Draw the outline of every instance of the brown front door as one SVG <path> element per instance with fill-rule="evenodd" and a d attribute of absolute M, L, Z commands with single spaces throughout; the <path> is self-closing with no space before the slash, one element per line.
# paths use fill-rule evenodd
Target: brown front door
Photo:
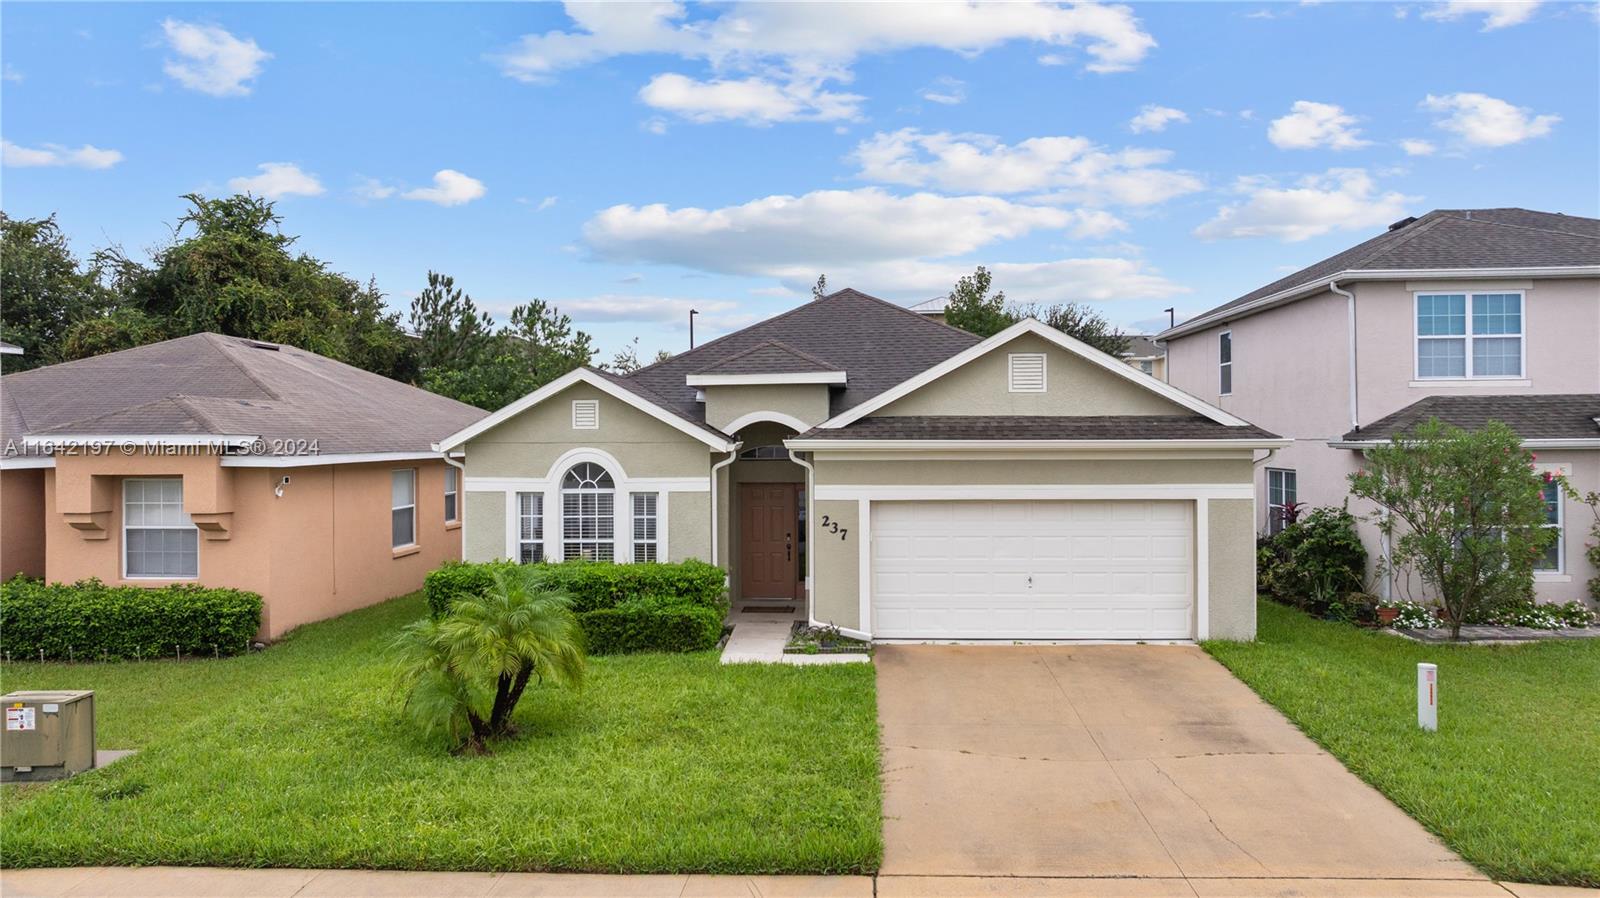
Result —
<path fill-rule="evenodd" d="M 772 484 L 742 484 L 740 492 L 740 582 L 742 598 L 795 598 L 797 579 L 796 543 L 798 526 L 795 485 L 791 483 Z"/>

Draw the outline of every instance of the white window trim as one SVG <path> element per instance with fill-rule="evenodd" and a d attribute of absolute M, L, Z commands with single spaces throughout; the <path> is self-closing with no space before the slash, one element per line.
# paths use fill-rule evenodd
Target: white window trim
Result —
<path fill-rule="evenodd" d="M 410 548 L 419 545 L 418 540 L 419 525 L 417 513 L 418 487 L 418 473 L 416 468 L 400 468 L 391 470 L 391 549 L 397 551 Z M 411 520 L 411 538 L 409 542 L 398 544 L 393 544 L 393 512 L 410 507 L 412 511 Z M 394 505 L 392 490 L 393 484 L 393 474 L 401 472 L 409 472 L 412 482 L 412 503 L 408 505 Z"/>
<path fill-rule="evenodd" d="M 615 493 L 654 492 L 659 494 L 657 505 L 658 558 L 671 561 L 670 492 L 709 492 L 710 477 L 629 477 L 623 465 L 610 453 L 591 447 L 578 447 L 565 452 L 553 462 L 544 477 L 468 477 L 465 482 L 469 492 L 498 492 L 504 495 L 505 559 L 520 559 L 516 493 L 536 492 L 544 494 L 544 558 L 554 563 L 564 560 L 564 514 L 551 515 L 551 508 L 562 508 L 562 478 L 571 467 L 585 461 L 599 464 L 612 475 Z M 619 563 L 631 563 L 631 507 L 630 514 L 614 514 L 614 558 Z"/>
<path fill-rule="evenodd" d="M 196 530 L 196 573 L 191 576 L 146 575 L 129 575 L 127 567 L 128 550 L 127 537 L 128 529 L 143 530 L 168 530 L 185 529 L 181 527 L 139 527 L 129 528 L 127 518 L 127 484 L 131 482 L 159 482 L 176 480 L 182 483 L 183 477 L 139 477 L 123 478 L 119 514 L 121 518 L 122 544 L 120 548 L 120 571 L 122 579 L 129 580 L 186 581 L 198 580 L 200 575 L 200 543 L 204 541 L 199 538 L 198 529 L 191 520 L 188 529 Z"/>
<path fill-rule="evenodd" d="M 571 401 L 571 422 L 573 430 L 598 430 L 600 425 L 599 401 L 595 399 L 576 399 Z M 592 412 L 592 424 L 580 424 L 580 407 Z"/>
<path fill-rule="evenodd" d="M 1293 501 L 1298 503 L 1298 479 L 1296 469 L 1280 468 L 1266 468 L 1266 479 L 1267 517 L 1267 532 L 1271 534 L 1277 532 L 1273 529 L 1274 521 L 1274 510 L 1283 508 L 1283 504 L 1273 504 L 1272 499 L 1272 474 L 1284 474 L 1293 475 L 1295 479 L 1295 495 Z"/>
<path fill-rule="evenodd" d="M 1412 328 L 1413 381 L 1410 386 L 1429 385 L 1440 383 L 1492 382 L 1513 385 L 1527 385 L 1527 349 L 1529 325 L 1527 291 L 1518 289 L 1496 290 L 1427 290 L 1413 291 Z M 1478 335 L 1473 332 L 1473 309 L 1475 296 L 1515 294 L 1519 297 L 1521 329 L 1515 336 L 1519 342 L 1519 373 L 1512 375 L 1477 375 L 1473 373 L 1473 340 L 1478 337 L 1487 338 L 1511 338 L 1512 334 L 1490 334 Z M 1419 328 L 1420 297 L 1425 296 L 1462 295 L 1466 297 L 1464 335 L 1420 335 Z M 1440 340 L 1458 339 L 1464 342 L 1464 375 L 1424 376 L 1420 373 L 1420 341 L 1425 340 Z"/>
<path fill-rule="evenodd" d="M 1571 582 L 1566 567 L 1566 525 L 1565 498 L 1558 489 L 1556 506 L 1558 518 L 1554 524 L 1546 523 L 1543 527 L 1557 530 L 1557 566 L 1553 569 L 1536 569 L 1532 572 L 1536 580 L 1560 582 Z M 1571 477 L 1571 464 L 1540 464 L 1535 467 L 1536 472 L 1542 475 L 1547 472 L 1555 475 Z"/>
<path fill-rule="evenodd" d="M 637 563 L 639 559 L 637 550 L 640 545 L 652 545 L 655 549 L 655 560 L 658 562 L 663 560 L 661 553 L 661 521 L 662 493 L 648 490 L 641 490 L 628 493 L 629 503 L 629 554 L 632 561 Z M 634 524 L 638 517 L 634 505 L 635 496 L 651 496 L 654 508 L 650 517 L 655 521 L 655 539 L 638 539 L 634 531 Z"/>
<path fill-rule="evenodd" d="M 560 555 L 565 561 L 568 542 L 601 544 L 606 542 L 610 544 L 613 563 L 631 560 L 631 550 L 624 547 L 631 546 L 631 507 L 627 515 L 619 514 L 616 500 L 619 494 L 628 495 L 619 488 L 618 478 L 597 461 L 577 461 L 569 465 L 553 483 L 559 498 L 556 506 L 560 523 L 559 530 L 561 536 Z M 567 515 L 565 499 L 568 494 L 580 496 L 587 494 L 611 496 L 612 531 L 609 539 L 598 537 L 585 540 L 579 534 L 569 538 L 566 532 Z M 567 472 L 584 463 L 592 464 L 602 468 L 612 479 L 612 487 L 608 489 L 597 489 L 567 488 L 564 482 Z M 622 528 L 625 521 L 630 525 L 625 537 Z M 579 518 L 582 513 L 580 504 Z"/>
<path fill-rule="evenodd" d="M 454 516 L 445 516 L 445 524 L 452 524 L 461 523 L 461 471 L 446 463 L 445 470 L 445 486 L 444 495 L 447 500 L 454 495 Z M 446 501 L 445 505 L 447 513 L 450 509 L 450 502 Z"/>
<path fill-rule="evenodd" d="M 1233 392 L 1233 369 L 1236 350 L 1231 329 L 1222 331 L 1218 335 L 1218 396 L 1231 396 Z M 1223 337 L 1228 339 L 1229 359 L 1226 363 L 1221 361 L 1221 346 Z M 1222 373 L 1224 368 L 1228 371 L 1228 388 L 1225 392 L 1221 387 Z"/>
<path fill-rule="evenodd" d="M 1048 357 L 1046 353 L 1032 352 L 1025 353 L 1008 353 L 1008 391 L 1012 393 L 1044 393 L 1048 391 Z M 1037 359 L 1039 366 L 1040 380 L 1038 388 L 1028 387 L 1019 387 L 1017 380 L 1017 362 L 1024 359 L 1030 360 Z"/>
<path fill-rule="evenodd" d="M 508 551 L 508 558 L 521 563 L 523 545 L 537 545 L 541 547 L 540 555 L 542 560 L 550 560 L 548 534 L 549 522 L 546 505 L 546 492 L 542 489 L 536 490 L 520 490 L 507 493 L 507 503 L 509 511 L 508 532 L 508 541 L 511 547 Z M 527 495 L 537 498 L 539 505 L 538 517 L 540 524 L 538 538 L 526 540 L 521 539 L 521 495 Z"/>

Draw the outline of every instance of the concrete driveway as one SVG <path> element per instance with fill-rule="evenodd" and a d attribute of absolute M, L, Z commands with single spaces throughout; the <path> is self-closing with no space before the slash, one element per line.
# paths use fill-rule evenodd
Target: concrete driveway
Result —
<path fill-rule="evenodd" d="M 1270 880 L 1313 879 L 1479 880 L 1484 878 L 1373 789 L 1357 779 L 1195 646 L 881 646 L 876 653 L 879 711 L 884 748 L 886 876 L 1097 877 Z"/>

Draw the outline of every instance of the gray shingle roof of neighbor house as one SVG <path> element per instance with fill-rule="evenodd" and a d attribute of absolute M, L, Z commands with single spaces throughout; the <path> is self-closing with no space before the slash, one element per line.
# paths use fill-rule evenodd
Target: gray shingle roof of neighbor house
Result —
<path fill-rule="evenodd" d="M 704 405 L 695 400 L 696 389 L 687 385 L 686 377 L 724 363 L 765 343 L 775 342 L 847 373 L 848 385 L 830 391 L 832 414 L 838 414 L 918 374 L 981 341 L 977 336 L 937 322 L 895 304 L 846 288 L 628 375 L 608 379 L 691 421 L 704 426 Z"/>
<path fill-rule="evenodd" d="M 842 370 L 836 365 L 789 346 L 781 341 L 769 340 L 727 357 L 700 369 L 693 373 L 730 375 L 799 373 L 810 372 L 836 372 Z"/>
<path fill-rule="evenodd" d="M 1214 308 L 1158 335 L 1156 339 L 1171 339 L 1218 322 L 1230 320 L 1273 302 L 1275 296 L 1286 302 L 1321 290 L 1329 278 L 1350 273 L 1353 278 L 1376 272 L 1483 269 L 1554 269 L 1600 267 L 1600 220 L 1514 208 L 1431 211 L 1417 218 L 1397 222 L 1382 234 Z"/>
<path fill-rule="evenodd" d="M 398 452 L 430 452 L 431 443 L 487 415 L 485 411 L 295 347 L 209 333 L 201 333 L 127 350 L 8 375 L 0 380 L 0 426 L 7 437 L 197 435 L 257 436 L 272 440 L 318 440 L 319 454 Z"/>
<path fill-rule="evenodd" d="M 1165 349 L 1156 344 L 1154 336 L 1147 335 L 1125 335 L 1128 342 L 1128 348 L 1123 357 L 1131 359 L 1145 359 L 1160 358 L 1165 355 Z"/>
<path fill-rule="evenodd" d="M 1359 429 L 1348 432 L 1335 443 L 1383 442 L 1432 418 L 1469 430 L 1480 429 L 1493 419 L 1505 423 L 1526 441 L 1549 440 L 1600 440 L 1600 394 L 1515 394 L 1511 395 L 1431 396 L 1414 403 Z"/>
<path fill-rule="evenodd" d="M 1254 426 L 1228 426 L 1197 415 L 1159 415 L 1155 416 L 869 416 L 840 428 L 828 429 L 814 428 L 796 438 L 802 440 L 823 439 L 832 440 L 1173 440 L 1277 439 L 1276 435 Z"/>

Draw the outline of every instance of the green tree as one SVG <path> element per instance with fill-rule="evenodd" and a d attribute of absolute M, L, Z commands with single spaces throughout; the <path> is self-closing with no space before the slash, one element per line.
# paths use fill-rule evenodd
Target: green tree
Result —
<path fill-rule="evenodd" d="M 490 316 L 478 308 L 469 295 L 455 285 L 453 278 L 430 270 L 427 275 L 427 285 L 412 302 L 409 317 L 410 330 L 417 341 L 416 355 L 419 367 L 424 371 L 440 368 L 461 368 L 476 364 L 493 340 L 494 324 Z"/>
<path fill-rule="evenodd" d="M 25 349 L 21 356 L 4 356 L 4 367 L 12 372 L 63 361 L 62 347 L 71 328 L 80 321 L 97 319 L 108 311 L 114 294 L 98 282 L 96 267 L 79 265 L 53 216 L 40 219 L 15 219 L 0 212 L 0 329 L 0 338 Z"/>
<path fill-rule="evenodd" d="M 950 293 L 944 313 L 946 323 L 986 338 L 998 333 L 1026 318 L 1032 318 L 1104 352 L 1118 357 L 1127 352 L 1129 340 L 1089 306 L 1071 302 L 1046 305 L 1034 303 L 1009 305 L 1003 290 L 990 295 L 992 276 L 986 268 L 979 266 L 972 275 L 960 278 Z"/>
<path fill-rule="evenodd" d="M 638 347 L 639 339 L 637 336 L 614 353 L 611 361 L 602 367 L 611 372 L 622 375 L 629 375 L 640 369 L 643 365 L 638 356 Z"/>
<path fill-rule="evenodd" d="M 1556 532 L 1543 526 L 1546 520 L 1542 478 L 1532 470 L 1533 459 L 1515 432 L 1501 422 L 1491 421 L 1481 430 L 1472 433 L 1432 419 L 1366 452 L 1366 468 L 1349 476 L 1352 494 L 1375 503 L 1379 508 L 1368 516 L 1391 541 L 1392 564 L 1399 570 L 1414 570 L 1435 594 L 1449 621 L 1453 638 L 1458 638 L 1462 622 L 1490 608 L 1532 597 L 1532 567 Z"/>
<path fill-rule="evenodd" d="M 407 627 L 395 644 L 400 657 L 399 683 L 406 694 L 405 713 L 427 733 L 445 736 L 457 750 L 488 754 L 490 740 L 514 734 L 511 718 L 529 683 L 575 687 L 582 684 L 586 666 L 583 633 L 571 608 L 571 596 L 544 586 L 535 567 L 497 567 L 491 588 L 484 594 L 458 599 L 440 620 L 424 619 Z"/>
<path fill-rule="evenodd" d="M 820 274 L 817 279 L 811 290 L 812 296 L 814 300 L 823 298 L 828 295 L 827 279 L 826 274 Z"/>
<path fill-rule="evenodd" d="M 413 327 L 418 324 L 418 312 L 433 308 L 438 314 L 423 314 L 424 319 L 438 321 L 435 348 L 421 350 L 433 362 L 421 369 L 421 385 L 429 390 L 490 411 L 494 411 L 579 367 L 590 364 L 594 350 L 591 336 L 574 328 L 571 318 L 538 298 L 511 310 L 508 324 L 490 334 L 486 332 L 489 321 L 448 277 L 430 275 L 430 287 L 438 286 L 437 301 L 430 299 L 420 311 L 414 304 Z M 477 336 L 458 342 L 461 332 L 468 329 Z M 459 294 L 459 299 L 453 302 L 450 297 Z"/>
<path fill-rule="evenodd" d="M 115 246 L 99 251 L 94 258 L 116 295 L 116 308 L 138 311 L 168 337 L 208 331 L 289 344 L 401 380 L 411 380 L 417 372 L 411 348 L 400 326 L 398 314 L 387 311 L 374 282 L 365 285 L 329 269 L 323 261 L 291 249 L 297 238 L 281 233 L 281 219 L 270 201 L 245 195 L 213 199 L 192 193 L 184 197 L 191 207 L 179 220 L 172 242 L 157 251 L 148 264 L 135 260 Z M 84 352 L 141 334 L 138 317 L 127 311 L 118 321 L 127 326 L 112 328 L 104 323 L 84 324 L 95 333 L 68 337 L 65 342 Z"/>

